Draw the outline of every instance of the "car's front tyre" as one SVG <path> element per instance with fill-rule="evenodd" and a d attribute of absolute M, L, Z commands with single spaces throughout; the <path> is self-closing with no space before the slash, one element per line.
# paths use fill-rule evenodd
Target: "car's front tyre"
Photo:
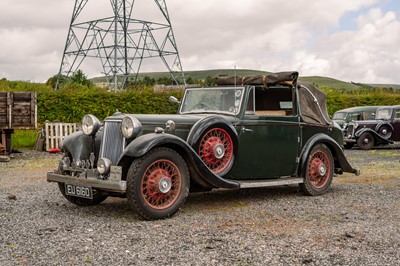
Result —
<path fill-rule="evenodd" d="M 304 182 L 300 184 L 300 187 L 306 195 L 315 196 L 323 194 L 327 192 L 332 182 L 334 169 L 334 162 L 333 157 L 331 152 L 326 145 L 322 144 L 317 144 L 311 151 L 308 157 L 306 167 L 304 174 Z"/>
<path fill-rule="evenodd" d="M 367 132 L 365 132 L 361 134 L 357 140 L 357 144 L 359 148 L 365 150 L 369 150 L 375 145 L 375 141 L 374 137 L 371 133 Z"/>
<path fill-rule="evenodd" d="M 134 160 L 128 171 L 127 178 L 127 197 L 129 203 L 142 218 L 149 220 L 159 219 L 171 217 L 178 211 L 185 201 L 188 195 L 190 182 L 189 177 L 189 171 L 185 161 L 178 153 L 168 148 L 160 147 L 152 150 L 143 156 Z"/>

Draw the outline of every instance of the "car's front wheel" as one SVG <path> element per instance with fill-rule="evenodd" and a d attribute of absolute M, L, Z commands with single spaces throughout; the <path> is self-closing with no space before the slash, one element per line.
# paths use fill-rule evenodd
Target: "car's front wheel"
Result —
<path fill-rule="evenodd" d="M 369 150 L 374 146 L 375 142 L 375 140 L 372 134 L 368 132 L 365 132 L 361 134 L 357 140 L 357 144 L 359 148 L 365 150 Z"/>
<path fill-rule="evenodd" d="M 306 167 L 304 174 L 304 182 L 300 184 L 301 189 L 306 195 L 315 196 L 320 195 L 326 193 L 330 186 L 332 182 L 334 167 L 334 161 L 331 152 L 326 145 L 322 144 L 317 144 L 311 151 L 308 157 Z"/>
<path fill-rule="evenodd" d="M 142 218 L 149 220 L 166 218 L 172 216 L 178 211 L 185 201 L 189 192 L 189 171 L 185 161 L 178 153 L 168 148 L 160 147 L 152 150 L 143 156 L 134 160 L 129 169 L 127 176 L 127 196 L 129 204 L 133 207 Z"/>

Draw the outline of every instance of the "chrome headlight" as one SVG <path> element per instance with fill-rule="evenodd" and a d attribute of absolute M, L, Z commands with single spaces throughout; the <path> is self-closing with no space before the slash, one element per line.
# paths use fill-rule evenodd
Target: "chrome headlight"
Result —
<path fill-rule="evenodd" d="M 132 116 L 126 116 L 122 121 L 121 126 L 121 130 L 122 134 L 125 138 L 130 139 L 135 137 L 140 133 L 142 126 L 138 119 Z"/>
<path fill-rule="evenodd" d="M 89 115 L 85 115 L 82 120 L 82 130 L 85 135 L 91 136 L 95 135 L 100 128 L 101 127 L 101 123 L 100 122 L 95 116 L 88 114 Z"/>
<path fill-rule="evenodd" d="M 99 158 L 97 165 L 97 169 L 100 175 L 107 175 L 110 171 L 111 166 L 112 162 L 109 159 L 105 158 L 101 158 L 100 160 Z"/>

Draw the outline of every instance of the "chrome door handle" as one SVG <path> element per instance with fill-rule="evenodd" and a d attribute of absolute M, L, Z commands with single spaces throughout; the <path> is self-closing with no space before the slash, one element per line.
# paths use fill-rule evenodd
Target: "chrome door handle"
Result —
<path fill-rule="evenodd" d="M 242 127 L 242 132 L 252 132 L 253 130 L 252 129 L 248 129 L 244 127 Z"/>

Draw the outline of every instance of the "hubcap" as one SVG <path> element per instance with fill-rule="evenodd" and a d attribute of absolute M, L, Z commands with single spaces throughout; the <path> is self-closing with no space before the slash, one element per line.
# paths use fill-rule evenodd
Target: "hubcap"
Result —
<path fill-rule="evenodd" d="M 214 156 L 218 159 L 224 158 L 223 157 L 225 153 L 225 149 L 223 145 L 221 144 L 217 144 L 216 146 L 215 144 L 214 151 Z"/>
<path fill-rule="evenodd" d="M 363 141 L 363 143 L 368 144 L 369 143 L 369 139 L 368 138 L 364 138 Z"/>
<path fill-rule="evenodd" d="M 172 186 L 172 184 L 171 180 L 167 177 L 163 177 L 159 182 L 159 189 L 161 193 L 165 193 L 164 194 L 169 192 Z"/>
<path fill-rule="evenodd" d="M 321 164 L 319 167 L 319 172 L 320 176 L 324 176 L 326 174 L 327 170 L 327 168 L 325 164 Z"/>

